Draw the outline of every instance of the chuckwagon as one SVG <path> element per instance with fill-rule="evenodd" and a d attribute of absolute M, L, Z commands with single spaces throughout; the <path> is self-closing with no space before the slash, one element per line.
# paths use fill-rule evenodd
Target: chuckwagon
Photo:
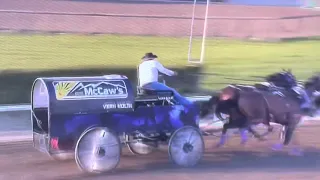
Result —
<path fill-rule="evenodd" d="M 158 143 L 162 142 L 168 145 L 169 158 L 177 165 L 186 167 L 195 165 L 201 160 L 204 150 L 204 142 L 199 127 L 199 107 L 195 104 L 184 106 L 175 101 L 172 91 L 161 91 L 149 89 L 139 89 L 139 95 L 135 94 L 130 80 L 124 75 L 111 75 L 88 77 L 61 77 L 37 78 L 34 82 L 31 93 L 31 111 L 33 134 L 33 143 L 35 148 L 55 158 L 61 158 L 66 154 L 73 154 L 76 162 L 80 169 L 90 173 L 96 173 L 105 172 L 113 169 L 118 165 L 123 145 L 127 146 L 133 154 L 148 154 L 158 147 Z"/>

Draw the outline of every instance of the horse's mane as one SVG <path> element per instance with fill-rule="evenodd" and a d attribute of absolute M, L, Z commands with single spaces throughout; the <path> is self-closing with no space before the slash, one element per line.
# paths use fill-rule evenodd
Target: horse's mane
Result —
<path fill-rule="evenodd" d="M 267 82 L 271 82 L 276 85 L 279 86 L 287 86 L 290 85 L 288 86 L 292 85 L 287 83 L 289 83 L 284 77 L 287 75 L 289 75 L 292 80 L 297 84 L 297 82 L 296 77 L 292 74 L 291 69 L 285 70 L 286 69 L 282 69 L 282 71 L 273 73 L 266 76 L 265 79 Z"/>
<path fill-rule="evenodd" d="M 238 90 L 242 90 L 238 87 L 241 86 L 239 87 L 244 86 L 246 85 L 231 84 L 230 84 L 226 87 L 230 87 Z"/>
<path fill-rule="evenodd" d="M 305 81 L 304 84 L 304 85 L 306 88 L 312 86 L 318 85 L 319 84 L 320 86 L 320 72 L 318 72 L 316 73 Z"/>

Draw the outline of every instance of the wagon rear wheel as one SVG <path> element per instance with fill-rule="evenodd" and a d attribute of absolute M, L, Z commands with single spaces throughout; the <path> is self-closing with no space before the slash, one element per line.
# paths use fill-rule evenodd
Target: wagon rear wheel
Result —
<path fill-rule="evenodd" d="M 99 173 L 111 171 L 113 169 L 117 166 L 120 160 L 121 150 L 121 144 L 118 136 L 107 128 L 103 127 L 94 127 L 84 132 L 80 137 L 76 145 L 75 152 L 75 159 L 77 164 L 80 169 L 88 173 Z"/>
<path fill-rule="evenodd" d="M 203 138 L 200 131 L 194 127 L 190 126 L 185 126 L 175 131 L 172 135 L 169 141 L 169 143 L 168 150 L 170 159 L 176 164 L 183 167 L 190 167 L 196 165 L 202 158 L 204 151 L 205 147 Z"/>

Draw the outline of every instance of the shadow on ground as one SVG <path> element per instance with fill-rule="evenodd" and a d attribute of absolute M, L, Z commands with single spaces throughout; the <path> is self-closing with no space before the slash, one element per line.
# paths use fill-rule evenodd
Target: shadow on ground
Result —
<path fill-rule="evenodd" d="M 90 2 L 107 3 L 117 3 L 134 4 L 192 4 L 193 2 L 193 0 L 55 0 L 58 1 L 65 1 L 82 2 Z M 202 4 L 206 3 L 206 0 L 197 0 L 197 4 Z M 212 3 L 217 2 L 221 2 L 218 0 L 213 0 Z"/>
<path fill-rule="evenodd" d="M 142 166 L 138 166 L 133 168 L 117 168 L 114 173 L 94 175 L 82 175 L 76 178 L 79 179 L 89 179 L 99 177 L 108 177 L 126 175 L 135 175 L 141 173 L 177 173 L 182 172 L 188 174 L 211 172 L 224 172 L 227 170 L 231 172 L 243 172 L 260 171 L 279 172 L 277 171 L 286 172 L 295 172 L 295 170 L 300 170 L 312 172 L 318 171 L 318 160 L 320 157 L 320 151 L 312 148 L 305 152 L 305 156 L 301 157 L 290 156 L 285 153 L 278 152 L 262 153 L 251 151 L 235 151 L 213 152 L 209 152 L 204 155 L 202 162 L 195 167 L 189 168 L 180 168 L 168 162 L 167 154 L 163 153 L 157 153 L 157 160 L 152 162 L 148 157 L 142 157 L 138 159 L 140 160 L 145 158 L 149 159 L 150 163 L 146 163 Z M 76 177 L 63 177 L 64 180 L 73 179 Z M 123 157 L 127 159 L 131 157 Z"/>

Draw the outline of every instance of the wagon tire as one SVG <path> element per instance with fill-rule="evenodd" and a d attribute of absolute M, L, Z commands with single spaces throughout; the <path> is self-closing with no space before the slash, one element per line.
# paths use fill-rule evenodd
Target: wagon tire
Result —
<path fill-rule="evenodd" d="M 116 168 L 120 161 L 121 151 L 121 143 L 118 136 L 113 132 L 109 129 L 105 127 L 94 127 L 89 129 L 82 133 L 82 134 L 78 140 L 75 149 L 75 159 L 78 166 L 81 170 L 87 173 L 91 173 L 95 174 L 108 172 Z"/>
<path fill-rule="evenodd" d="M 191 167 L 197 165 L 201 160 L 205 150 L 205 146 L 203 138 L 200 131 L 196 128 L 192 126 L 185 126 L 175 131 L 170 138 L 168 146 L 168 151 L 170 160 L 175 164 L 179 166 L 186 167 Z"/>

